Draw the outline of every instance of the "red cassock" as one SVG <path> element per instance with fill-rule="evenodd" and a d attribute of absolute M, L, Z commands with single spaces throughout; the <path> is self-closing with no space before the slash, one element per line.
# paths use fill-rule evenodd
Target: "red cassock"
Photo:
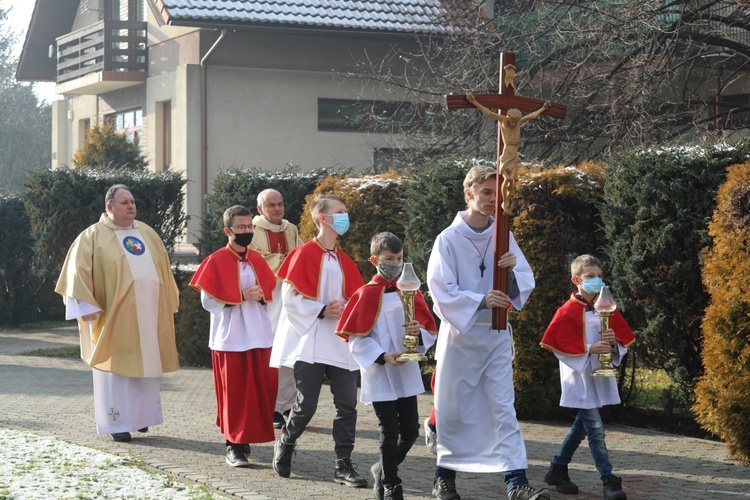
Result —
<path fill-rule="evenodd" d="M 351 298 L 358 288 L 365 284 L 354 261 L 336 245 L 334 250 L 328 251 L 318 242 L 317 237 L 312 240 L 292 250 L 284 260 L 277 272 L 276 276 L 291 285 L 303 296 L 316 301 L 318 297 L 324 259 L 331 253 L 335 254 L 343 273 L 343 295 L 347 300 Z"/>
<path fill-rule="evenodd" d="M 586 354 L 585 316 L 587 303 L 574 292 L 566 303 L 557 310 L 540 343 L 542 347 L 551 351 L 556 351 L 569 356 L 580 356 Z M 635 341 L 634 334 L 618 309 L 610 318 L 610 328 L 614 331 L 617 341 L 626 348 Z"/>
<path fill-rule="evenodd" d="M 335 333 L 347 341 L 349 336 L 367 336 L 373 328 L 379 315 L 383 296 L 387 288 L 395 285 L 376 274 L 370 282 L 359 288 L 349 300 L 345 309 L 338 323 Z M 420 324 L 422 328 L 433 334 L 436 333 L 436 323 L 420 290 L 414 295 L 414 312 L 415 318 Z"/>

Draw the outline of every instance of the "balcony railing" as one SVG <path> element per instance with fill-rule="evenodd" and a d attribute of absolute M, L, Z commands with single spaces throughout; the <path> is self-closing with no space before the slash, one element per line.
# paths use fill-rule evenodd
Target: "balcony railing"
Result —
<path fill-rule="evenodd" d="M 140 82 L 145 80 L 148 68 L 147 61 L 147 22 L 123 21 L 100 21 L 100 22 L 61 37 L 56 40 L 57 48 L 57 85 L 98 74 L 98 81 Z"/>

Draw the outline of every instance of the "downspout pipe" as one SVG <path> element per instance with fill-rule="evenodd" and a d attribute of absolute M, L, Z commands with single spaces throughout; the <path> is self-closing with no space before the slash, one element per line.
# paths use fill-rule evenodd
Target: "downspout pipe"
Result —
<path fill-rule="evenodd" d="M 223 41 L 228 33 L 228 29 L 222 29 L 218 38 L 202 58 L 200 62 L 201 80 L 200 96 L 201 100 L 201 222 L 202 226 L 201 235 L 204 226 L 207 214 L 207 208 L 206 201 L 208 181 L 207 148 L 207 85 L 206 66 L 209 59 L 217 48 Z M 204 253 L 208 250 L 201 247 L 201 257 L 205 257 Z"/>

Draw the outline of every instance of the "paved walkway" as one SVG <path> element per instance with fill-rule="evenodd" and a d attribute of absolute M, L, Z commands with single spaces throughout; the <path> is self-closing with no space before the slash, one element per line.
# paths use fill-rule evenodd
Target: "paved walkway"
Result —
<path fill-rule="evenodd" d="M 225 464 L 223 439 L 215 424 L 215 404 L 211 371 L 203 369 L 185 369 L 164 378 L 162 388 L 165 422 L 145 435 L 135 434 L 131 443 L 114 443 L 106 436 L 97 436 L 93 416 L 91 371 L 79 360 L 33 357 L 19 354 L 37 349 L 77 344 L 77 332 L 73 327 L 40 332 L 0 332 L 0 426 L 51 436 L 114 453 L 131 453 L 158 469 L 171 473 L 186 482 L 200 483 L 221 493 L 252 499 L 307 499 L 319 497 L 345 500 L 374 498 L 370 489 L 351 489 L 332 482 L 334 456 L 330 428 L 333 410 L 330 394 L 324 388 L 318 413 L 298 443 L 291 478 L 283 479 L 276 475 L 271 466 L 273 444 L 253 445 L 250 468 L 232 468 Z M 721 443 L 677 436 L 624 426 L 610 425 L 607 429 L 607 440 L 612 461 L 630 499 L 673 499 L 690 500 L 750 498 L 750 469 L 728 459 L 725 446 Z M 533 484 L 540 485 L 549 460 L 568 430 L 566 424 L 522 422 L 529 458 L 528 477 Z M 430 498 L 435 458 L 419 440 L 401 468 L 406 498 Z M 377 422 L 371 406 L 360 405 L 354 461 L 369 481 L 369 467 L 377 460 L 378 438 Z M 500 474 L 458 474 L 457 485 L 464 500 L 505 498 L 505 489 Z M 571 478 L 580 486 L 580 495 L 569 497 L 553 492 L 552 497 L 585 500 L 601 498 L 601 485 L 587 449 L 582 447 L 570 469 Z M 432 401 L 430 394 L 420 397 L 420 415 L 427 415 Z"/>

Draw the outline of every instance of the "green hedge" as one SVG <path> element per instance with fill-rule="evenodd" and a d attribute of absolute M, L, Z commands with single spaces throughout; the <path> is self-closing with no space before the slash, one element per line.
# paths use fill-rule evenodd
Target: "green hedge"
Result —
<path fill-rule="evenodd" d="M 179 270 L 174 274 L 180 293 L 180 306 L 175 318 L 175 329 L 177 349 L 181 366 L 208 368 L 212 366 L 211 352 L 208 346 L 210 327 L 210 314 L 202 306 L 199 293 L 188 285 L 193 275 L 193 271 L 185 270 Z"/>
<path fill-rule="evenodd" d="M 713 248 L 706 252 L 703 282 L 711 298 L 702 321 L 702 356 L 705 372 L 696 387 L 696 402 L 693 409 L 699 423 L 707 430 L 721 437 L 727 444 L 732 457 L 750 465 L 750 364 L 750 161 L 730 167 L 726 181 L 718 191 L 718 206 L 710 226 L 710 235 L 713 239 Z"/>
<path fill-rule="evenodd" d="M 627 318 L 636 331 L 637 341 L 633 349 L 648 367 L 665 369 L 676 384 L 676 389 L 665 392 L 664 407 L 687 415 L 693 395 L 693 387 L 701 373 L 701 322 L 709 297 L 701 282 L 701 252 L 712 245 L 707 225 L 716 206 L 715 197 L 728 166 L 743 161 L 750 152 L 750 143 L 744 142 L 734 146 L 721 145 L 709 147 L 641 149 L 628 152 L 618 157 L 607 171 L 602 217 L 607 241 L 607 255 L 613 266 L 613 284 Z"/>

